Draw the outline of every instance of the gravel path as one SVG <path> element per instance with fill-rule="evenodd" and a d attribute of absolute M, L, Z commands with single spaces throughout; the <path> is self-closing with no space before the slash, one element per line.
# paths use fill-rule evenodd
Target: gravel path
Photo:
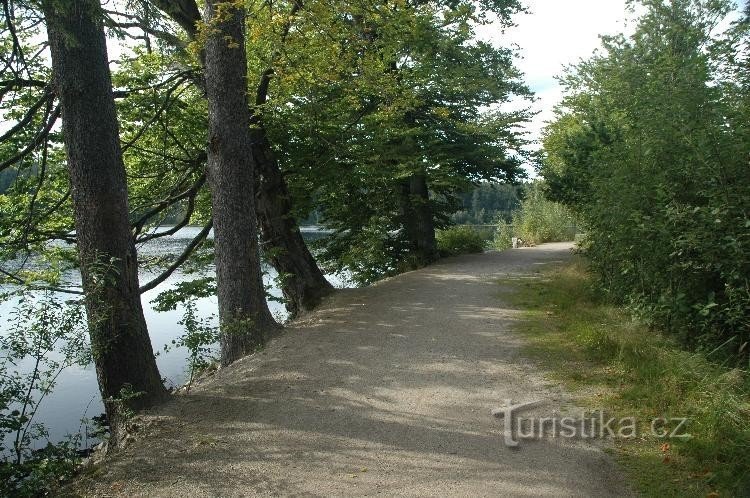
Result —
<path fill-rule="evenodd" d="M 514 449 L 503 444 L 503 421 L 490 414 L 508 398 L 514 402 L 542 401 L 541 405 L 523 413 L 544 416 L 571 407 L 570 398 L 559 386 L 550 384 L 536 366 L 521 356 L 522 339 L 510 332 L 516 311 L 505 308 L 498 279 L 509 275 L 532 276 L 540 265 L 569 258 L 570 244 L 548 244 L 539 247 L 450 258 L 428 268 L 395 277 L 369 287 L 339 292 L 322 309 L 293 325 L 261 353 L 236 363 L 143 419 L 137 439 L 104 462 L 91 478 L 81 481 L 76 488 L 89 496 L 341 496 L 381 494 L 387 496 L 622 496 L 630 494 L 612 460 L 592 441 L 551 438 L 523 441 Z"/>

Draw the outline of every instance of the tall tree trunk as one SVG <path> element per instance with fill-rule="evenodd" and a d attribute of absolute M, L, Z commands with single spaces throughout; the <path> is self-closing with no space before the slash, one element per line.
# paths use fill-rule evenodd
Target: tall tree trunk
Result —
<path fill-rule="evenodd" d="M 260 119 L 256 113 L 252 118 L 256 121 L 253 126 L 252 151 L 256 166 L 256 213 L 266 257 L 281 277 L 281 288 L 286 301 L 287 309 L 293 317 L 300 311 L 309 311 L 317 305 L 322 297 L 333 292 L 334 288 L 325 278 L 310 252 L 292 215 L 292 204 L 288 189 Z M 195 0 L 155 0 L 156 5 L 183 28 L 192 40 L 197 37 L 197 26 L 201 20 Z M 270 68 L 263 73 L 256 92 L 256 105 L 264 104 L 274 69 Z M 292 16 L 302 5 L 297 2 L 292 9 Z M 201 61 L 205 68 L 205 52 L 201 52 Z M 289 24 L 283 29 L 288 32 Z"/>
<path fill-rule="evenodd" d="M 233 4 L 217 0 L 207 0 L 205 18 L 210 30 L 205 46 L 205 75 L 209 117 L 208 175 L 211 191 L 215 238 L 215 256 L 221 335 L 221 363 L 226 365 L 251 352 L 265 341 L 265 332 L 277 326 L 268 309 L 261 273 L 254 203 L 255 165 L 252 154 L 250 130 L 250 111 L 247 92 L 247 67 L 244 38 L 244 9 Z"/>
<path fill-rule="evenodd" d="M 412 240 L 415 247 L 419 254 L 423 255 L 426 262 L 431 262 L 437 259 L 437 247 L 432 209 L 429 196 L 426 174 L 422 172 L 411 176 L 409 180 L 411 197 L 413 208 L 415 229 Z"/>
<path fill-rule="evenodd" d="M 253 131 L 253 154 L 258 168 L 256 176 L 256 212 L 261 230 L 261 239 L 265 256 L 278 272 L 282 291 L 285 298 L 287 310 L 293 317 L 301 311 L 309 311 L 319 304 L 323 297 L 333 292 L 334 288 L 326 279 L 307 247 L 292 213 L 292 203 L 287 186 L 264 130 L 261 126 L 256 125 Z"/>
<path fill-rule="evenodd" d="M 48 0 L 43 3 L 51 52 L 54 90 L 61 106 L 68 167 L 75 215 L 75 224 L 92 349 L 99 385 L 113 433 L 117 433 L 119 407 L 141 408 L 154 404 L 167 396 L 157 368 L 140 301 L 136 252 L 129 225 L 126 175 L 119 140 L 119 133 L 104 33 L 101 23 L 101 7 L 98 0 L 68 0 L 64 3 Z M 134 397 L 122 396 L 128 391 L 140 394 Z"/>
<path fill-rule="evenodd" d="M 402 221 L 407 241 L 410 249 L 414 255 L 418 264 L 428 264 L 435 261 L 438 257 L 437 247 L 432 209 L 430 204 L 428 187 L 425 173 L 421 172 L 412 175 L 400 183 L 401 195 L 401 205 Z"/>

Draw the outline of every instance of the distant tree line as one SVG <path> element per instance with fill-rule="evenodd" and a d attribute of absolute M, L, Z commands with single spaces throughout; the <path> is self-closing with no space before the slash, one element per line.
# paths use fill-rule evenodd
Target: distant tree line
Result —
<path fill-rule="evenodd" d="M 9 168 L 0 172 L 0 194 L 4 193 L 10 186 L 15 180 L 16 174 L 17 176 L 17 171 L 13 168 Z"/>
<path fill-rule="evenodd" d="M 505 183 L 482 182 L 471 190 L 458 194 L 459 209 L 450 215 L 451 221 L 456 224 L 496 224 L 500 222 L 510 222 L 515 211 L 519 209 L 524 195 L 528 188 L 526 184 L 513 185 Z"/>

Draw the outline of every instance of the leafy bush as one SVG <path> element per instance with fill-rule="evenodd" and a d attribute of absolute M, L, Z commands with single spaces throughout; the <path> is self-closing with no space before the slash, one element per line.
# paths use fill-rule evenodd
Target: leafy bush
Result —
<path fill-rule="evenodd" d="M 747 281 L 750 274 L 750 176 L 746 155 L 750 147 L 750 67 L 747 49 L 750 45 L 750 22 L 736 22 L 723 32 L 713 30 L 720 20 L 733 18 L 734 3 L 726 1 L 687 0 L 679 2 L 643 2 L 646 8 L 632 37 L 603 37 L 604 51 L 570 70 L 564 79 L 568 92 L 556 120 L 546 129 L 545 148 L 547 156 L 542 171 L 547 183 L 549 196 L 568 205 L 586 224 L 588 234 L 583 245 L 604 291 L 614 302 L 629 304 L 643 320 L 674 333 L 687 345 L 708 351 L 716 348 L 745 367 L 750 363 L 750 293 Z"/>
<path fill-rule="evenodd" d="M 483 251 L 485 247 L 487 239 L 483 234 L 469 226 L 454 226 L 446 229 L 437 231 L 436 236 L 438 249 L 442 257 L 473 253 L 479 253 Z"/>
<path fill-rule="evenodd" d="M 410 253 L 405 248 L 397 226 L 389 224 L 385 218 L 378 217 L 368 221 L 367 225 L 356 231 L 343 231 L 315 241 L 313 245 L 322 268 L 329 273 L 348 274 L 355 285 L 366 285 L 383 278 L 416 268 L 416 262 L 409 260 Z"/>
<path fill-rule="evenodd" d="M 171 311 L 183 307 L 183 317 L 176 323 L 184 328 L 184 333 L 163 347 L 164 352 L 169 352 L 173 348 L 185 347 L 188 351 L 188 381 L 185 387 L 189 390 L 195 378 L 214 364 L 217 360 L 217 350 L 216 346 L 219 341 L 219 329 L 213 325 L 216 317 L 213 315 L 202 318 L 198 316 L 197 311 L 196 299 L 212 295 L 215 291 L 214 278 L 199 278 L 194 280 L 181 282 L 172 289 L 161 292 L 153 302 L 156 311 Z"/>
<path fill-rule="evenodd" d="M 512 247 L 512 238 L 516 236 L 513 224 L 502 221 L 500 221 L 496 230 L 492 243 L 493 248 L 500 250 L 504 250 Z"/>
<path fill-rule="evenodd" d="M 71 437 L 69 441 L 48 444 L 42 450 L 34 450 L 34 442 L 49 437 L 46 427 L 34 419 L 40 405 L 53 391 L 56 381 L 62 371 L 74 365 L 87 365 L 91 359 L 81 303 L 60 302 L 52 293 L 46 293 L 39 300 L 23 294 L 11 316 L 12 324 L 7 334 L 0 336 L 0 496 L 38 496 L 46 493 L 55 487 L 59 480 L 70 476 L 78 463 L 79 437 Z"/>

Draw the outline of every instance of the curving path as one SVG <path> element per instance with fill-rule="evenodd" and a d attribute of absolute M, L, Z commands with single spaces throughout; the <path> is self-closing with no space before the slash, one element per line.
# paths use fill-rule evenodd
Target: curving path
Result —
<path fill-rule="evenodd" d="M 510 274 L 532 276 L 541 265 L 569 258 L 571 244 L 548 244 L 539 247 L 450 258 L 428 268 L 395 277 L 366 288 L 344 291 L 334 296 L 322 309 L 291 326 L 263 352 L 234 364 L 143 419 L 137 439 L 104 462 L 91 478 L 80 481 L 73 492 L 91 496 L 237 497 L 242 496 L 349 496 L 353 495 L 416 496 L 575 496 L 618 497 L 630 494 L 612 460 L 592 441 L 549 438 L 521 442 L 516 449 L 503 445 L 503 421 L 490 415 L 506 398 L 515 402 L 543 401 L 530 412 L 544 416 L 571 406 L 568 395 L 521 355 L 522 339 L 511 332 L 515 311 L 504 306 L 499 279 Z"/>

